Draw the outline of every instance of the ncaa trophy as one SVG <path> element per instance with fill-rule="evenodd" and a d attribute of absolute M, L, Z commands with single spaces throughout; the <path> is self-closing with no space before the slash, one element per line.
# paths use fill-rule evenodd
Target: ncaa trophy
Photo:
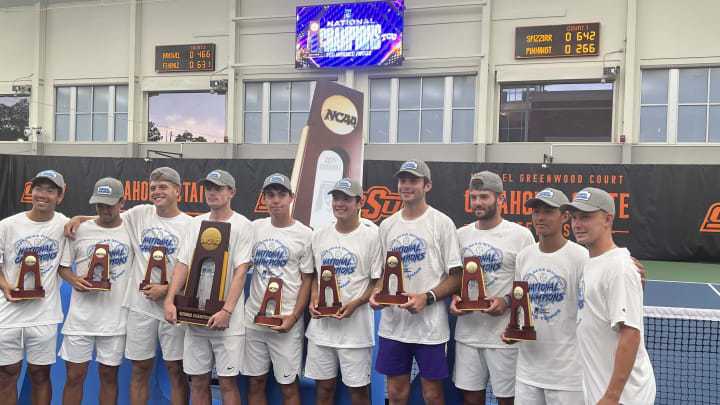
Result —
<path fill-rule="evenodd" d="M 331 265 L 327 266 L 321 266 L 319 285 L 319 301 L 318 306 L 316 309 L 321 315 L 319 316 L 330 316 L 335 315 L 342 306 L 342 302 L 340 301 L 339 290 L 335 270 L 335 266 Z M 331 292 L 331 297 L 328 297 L 328 292 Z"/>
<path fill-rule="evenodd" d="M 111 289 L 110 274 L 110 249 L 108 244 L 96 244 L 92 254 L 92 256 L 85 280 L 90 283 L 89 289 L 94 290 L 108 291 Z"/>
<path fill-rule="evenodd" d="M 163 285 L 168 285 L 166 266 L 167 268 L 166 257 L 166 247 L 162 246 L 154 246 L 151 248 L 150 257 L 146 267 L 145 278 L 139 285 L 140 291 L 144 290 L 147 286 L 156 284 Z M 159 282 L 155 283 L 152 282 L 153 277 L 152 276 L 154 271 L 159 272 Z"/>
<path fill-rule="evenodd" d="M 282 319 L 275 317 L 281 315 L 282 291 L 282 279 L 273 277 L 269 279 L 266 291 L 262 301 L 262 303 L 258 312 L 254 319 L 255 324 L 267 326 L 280 326 L 282 323 Z M 267 314 L 267 308 L 269 303 L 274 303 L 274 308 L 272 316 Z"/>
<path fill-rule="evenodd" d="M 11 291 L 10 293 L 13 298 L 20 299 L 36 299 L 45 297 L 45 292 L 42 286 L 40 266 L 37 252 L 24 251 L 21 263 L 17 284 L 18 291 Z M 34 288 L 27 289 L 25 286 L 26 275 L 32 275 L 34 282 Z"/>
<path fill-rule="evenodd" d="M 529 286 L 527 281 L 514 281 L 512 292 L 510 295 L 511 312 L 510 321 L 504 333 L 505 339 L 515 341 L 536 341 L 536 332 L 532 324 L 532 318 L 530 312 Z M 522 327 L 519 325 L 518 312 L 521 308 L 524 314 Z"/>
<path fill-rule="evenodd" d="M 462 279 L 461 301 L 456 304 L 457 309 L 464 311 L 474 311 L 478 310 L 483 311 L 489 309 L 490 303 L 484 299 L 486 296 L 486 290 L 484 280 L 483 270 L 480 264 L 479 257 L 466 257 L 464 260 Z M 477 298 L 470 295 L 470 286 L 477 284 Z"/>
<path fill-rule="evenodd" d="M 383 274 L 382 290 L 375 296 L 375 300 L 378 304 L 389 305 L 401 305 L 407 303 L 409 298 L 401 294 L 405 292 L 404 285 L 404 274 L 402 262 L 402 257 L 400 252 L 392 251 L 388 251 L 386 256 L 385 267 Z"/>

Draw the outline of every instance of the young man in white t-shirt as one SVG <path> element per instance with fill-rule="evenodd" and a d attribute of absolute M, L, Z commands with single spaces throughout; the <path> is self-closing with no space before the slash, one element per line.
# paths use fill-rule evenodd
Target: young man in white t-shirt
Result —
<path fill-rule="evenodd" d="M 522 249 L 536 243 L 529 229 L 501 218 L 499 209 L 505 202 L 502 180 L 497 174 L 483 170 L 472 177 L 469 186 L 470 204 L 478 220 L 457 230 L 462 258 L 475 256 L 480 259 L 486 286 L 486 294 L 492 305 L 485 311 L 459 311 L 455 305 L 461 300 L 459 296 L 453 296 L 450 309 L 453 314 L 458 316 L 455 333 L 456 347 L 453 379 L 457 388 L 462 390 L 465 403 L 484 404 L 487 385 L 489 379 L 499 405 L 513 405 L 517 348 L 506 344 L 499 338 L 509 322 L 509 313 L 503 313 L 503 295 L 510 291 L 515 275 L 516 256 Z"/>
<path fill-rule="evenodd" d="M 265 391 L 267 376 L 272 363 L 275 378 L 280 385 L 283 405 L 300 404 L 298 377 L 301 370 L 304 325 L 303 314 L 310 295 L 312 276 L 314 272 L 311 246 L 312 230 L 291 217 L 290 209 L 294 196 L 289 178 L 276 172 L 265 179 L 262 191 L 270 216 L 253 221 L 255 237 L 252 253 L 253 274 L 248 299 L 245 306 L 246 336 L 244 374 L 248 376 L 248 404 L 263 404 L 267 402 Z M 273 327 L 255 324 L 254 320 L 260 309 L 270 278 L 282 278 L 281 303 L 275 303 L 281 306 L 281 325 Z"/>
<path fill-rule="evenodd" d="M 431 173 L 424 161 L 412 159 L 404 162 L 395 176 L 398 181 L 398 191 L 404 205 L 403 209 L 383 221 L 379 230 L 383 261 L 387 251 L 401 251 L 405 292 L 408 302 L 398 306 L 384 306 L 375 301 L 379 288 L 370 297 L 371 307 L 383 310 L 378 332 L 379 344 L 376 370 L 387 376 L 387 389 L 391 404 L 407 404 L 410 392 L 410 376 L 413 357 L 418 365 L 424 399 L 427 404 L 444 404 L 443 380 L 449 373 L 447 364 L 446 345 L 449 338 L 449 328 L 446 308 L 443 299 L 457 291 L 461 281 L 461 267 L 455 226 L 450 218 L 427 204 L 426 195 L 432 188 Z"/>
<path fill-rule="evenodd" d="M 342 382 L 349 387 L 352 405 L 369 405 L 369 388 L 372 360 L 372 348 L 374 344 L 374 315 L 368 304 L 369 297 L 382 272 L 382 253 L 380 247 L 377 228 L 360 223 L 360 210 L 364 202 L 362 186 L 358 181 L 346 178 L 338 181 L 331 190 L 333 214 L 338 222 L 314 233 L 312 245 L 316 271 L 314 275 L 309 310 L 312 317 L 307 329 L 308 346 L 305 370 L 305 376 L 316 380 L 317 405 L 332 405 L 337 383 L 338 365 L 342 374 Z M 327 294 L 319 289 L 322 266 L 334 265 L 341 306 L 335 315 L 322 317 L 317 310 L 320 296 Z"/>
<path fill-rule="evenodd" d="M 0 261 L 2 268 L 0 272 L 0 286 L 4 296 L 0 301 L 0 377 L 0 397 L 4 404 L 17 405 L 17 382 L 21 373 L 23 357 L 27 356 L 27 370 L 31 383 L 33 404 L 50 404 L 52 393 L 50 378 L 50 367 L 56 361 L 57 324 L 61 323 L 63 318 L 60 296 L 60 281 L 57 270 L 66 241 L 62 229 L 68 218 L 54 209 L 63 199 L 65 184 L 62 174 L 52 170 L 43 170 L 31 180 L 32 209 L 0 220 Z M 23 255 L 27 251 L 37 252 L 42 286 L 46 296 L 38 299 L 16 299 L 10 293 L 18 291 L 17 286 Z M 27 288 L 34 288 L 34 281 L 26 278 L 22 281 Z"/>
<path fill-rule="evenodd" d="M 577 323 L 577 340 L 582 367 L 585 404 L 592 405 L 630 404 L 637 405 L 649 405 L 654 403 L 656 386 L 651 363 L 643 342 L 643 296 L 641 279 L 627 249 L 616 247 L 612 237 L 612 226 L 615 214 L 615 205 L 611 196 L 603 190 L 595 188 L 586 188 L 577 193 L 572 203 L 565 204 L 560 208 L 569 210 L 572 221 L 572 229 L 577 241 L 588 248 L 590 257 L 584 267 L 579 294 L 579 307 Z"/>
<path fill-rule="evenodd" d="M 124 204 L 124 186 L 119 180 L 110 177 L 97 180 L 89 204 L 95 204 L 98 215 L 97 219 L 80 224 L 75 239 L 66 243 L 59 270 L 61 277 L 73 287 L 69 308 L 62 330 L 64 336 L 59 354 L 66 362 L 66 380 L 63 396 L 63 405 L 81 404 L 83 397 L 83 387 L 89 363 L 95 349 L 100 383 L 98 404 L 103 405 L 112 405 L 117 403 L 118 387 L 117 378 L 125 347 L 127 310 L 122 306 L 133 258 L 129 233 L 120 216 L 120 211 Z M 91 290 L 92 286 L 86 279 L 94 253 L 97 244 L 108 245 L 110 287 L 109 291 Z M 74 264 L 76 273 L 71 269 Z"/>
<path fill-rule="evenodd" d="M 222 404 L 242 404 L 236 377 L 240 372 L 243 361 L 245 340 L 244 315 L 244 290 L 245 278 L 249 267 L 253 230 L 250 221 L 244 216 L 233 211 L 231 207 L 231 200 L 236 195 L 235 179 L 225 170 L 213 170 L 200 183 L 204 186 L 205 200 L 211 211 L 195 218 L 184 239 L 180 250 L 164 305 L 165 319 L 173 324 L 177 323 L 177 311 L 173 301 L 175 296 L 186 283 L 202 221 L 216 221 L 231 223 L 228 250 L 229 261 L 227 265 L 225 289 L 222 293 L 224 304 L 221 310 L 210 317 L 206 326 L 192 325 L 187 326 L 184 342 L 183 364 L 185 373 L 192 377 L 192 403 L 198 405 L 212 403 L 210 388 L 212 366 L 215 364 L 222 396 Z M 199 301 L 204 306 L 204 300 L 210 297 L 198 297 Z M 215 268 L 214 276 L 218 276 L 219 268 Z M 212 283 L 211 279 L 205 283 Z"/>
<path fill-rule="evenodd" d="M 164 319 L 163 303 L 168 289 L 168 285 L 159 284 L 159 279 L 151 279 L 152 284 L 147 286 L 141 291 L 136 287 L 144 280 L 147 266 L 153 246 L 162 246 L 166 248 L 166 257 L 167 280 L 171 279 L 181 241 L 193 219 L 179 210 L 178 203 L 182 184 L 179 173 L 170 167 L 160 167 L 152 171 L 149 178 L 149 188 L 152 205 L 142 204 L 133 207 L 120 215 L 130 233 L 135 258 L 129 283 L 123 304 L 128 310 L 125 357 L 132 360 L 132 374 L 130 386 L 130 405 L 146 405 L 149 398 L 150 387 L 149 382 L 159 341 L 171 385 L 171 404 L 176 405 L 184 405 L 188 403 L 190 391 L 187 377 L 183 371 L 182 357 L 185 325 L 172 325 Z M 80 222 L 95 218 L 93 217 L 74 217 L 66 227 L 65 234 L 72 240 Z"/>

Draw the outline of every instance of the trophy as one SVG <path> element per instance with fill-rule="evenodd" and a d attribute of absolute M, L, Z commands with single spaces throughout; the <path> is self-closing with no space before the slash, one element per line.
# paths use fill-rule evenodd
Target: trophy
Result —
<path fill-rule="evenodd" d="M 45 292 L 42 286 L 41 279 L 41 275 L 39 261 L 37 252 L 25 251 L 22 259 L 18 278 L 17 287 L 20 291 L 11 291 L 10 293 L 13 298 L 20 299 L 35 299 L 45 297 Z M 26 275 L 31 275 L 34 282 L 34 288 L 26 289 Z"/>
<path fill-rule="evenodd" d="M 224 297 L 228 260 L 228 249 L 231 225 L 226 222 L 202 221 L 185 286 L 184 293 L 173 298 L 177 309 L 177 320 L 181 322 L 205 326 L 212 315 L 222 310 L 224 303 Z M 201 284 L 205 280 L 212 282 L 209 294 L 202 294 Z"/>
<path fill-rule="evenodd" d="M 489 309 L 490 302 L 484 300 L 486 294 L 483 271 L 478 257 L 465 257 L 464 262 L 462 278 L 461 301 L 456 304 L 457 309 L 464 311 L 474 311 L 478 310 L 483 311 Z M 471 296 L 471 290 L 477 289 L 477 299 L 474 293 Z"/>
<path fill-rule="evenodd" d="M 255 324 L 269 326 L 280 326 L 282 323 L 282 319 L 267 315 L 267 308 L 269 303 L 273 303 L 274 305 L 273 315 L 278 316 L 281 314 L 282 291 L 282 279 L 273 277 L 269 279 L 268 285 L 261 305 L 257 315 L 255 316 L 254 321 Z"/>
<path fill-rule="evenodd" d="M 382 290 L 376 295 L 375 300 L 377 303 L 385 305 L 401 305 L 406 303 L 410 298 L 401 294 L 405 292 L 404 285 L 404 278 L 401 252 L 389 251 L 387 253 L 385 267 L 383 274 L 383 279 Z"/>
<path fill-rule="evenodd" d="M 516 341 L 536 341 L 536 332 L 532 324 L 532 318 L 530 312 L 529 286 L 527 281 L 514 281 L 512 292 L 510 295 L 511 315 L 509 324 L 504 333 L 506 339 Z M 522 328 L 518 323 L 518 312 L 521 308 L 524 316 Z"/>
<path fill-rule="evenodd" d="M 321 275 L 319 283 L 319 304 L 316 310 L 322 315 L 319 316 L 330 316 L 335 315 L 342 306 L 342 302 L 340 301 L 339 290 L 335 270 L 335 266 L 331 265 L 327 266 L 321 266 Z M 330 293 L 330 298 L 328 295 Z"/>
<path fill-rule="evenodd" d="M 142 291 L 147 286 L 155 284 L 166 285 L 168 284 L 166 272 L 166 248 L 162 246 L 154 246 L 151 248 L 150 257 L 146 269 L 145 278 L 139 285 L 139 289 Z M 152 283 L 152 277 L 153 271 L 158 271 L 160 275 L 159 283 Z"/>
<path fill-rule="evenodd" d="M 89 289 L 94 290 L 108 291 L 111 289 L 110 274 L 110 249 L 108 244 L 96 244 L 92 254 L 92 256 L 85 280 L 90 283 Z"/>

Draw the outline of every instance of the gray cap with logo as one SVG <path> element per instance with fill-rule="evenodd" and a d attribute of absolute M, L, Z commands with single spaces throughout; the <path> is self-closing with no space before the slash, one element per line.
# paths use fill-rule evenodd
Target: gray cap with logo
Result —
<path fill-rule="evenodd" d="M 267 177 L 266 178 L 263 184 L 263 190 L 268 187 L 272 185 L 277 185 L 281 186 L 285 188 L 292 193 L 292 187 L 290 179 L 286 176 L 280 173 L 274 173 Z"/>
<path fill-rule="evenodd" d="M 597 188 L 587 187 L 577 193 L 572 203 L 563 204 L 560 208 L 564 210 L 576 209 L 585 212 L 593 212 L 598 210 L 602 210 L 611 214 L 615 214 L 615 206 L 613 198 L 605 191 Z"/>
<path fill-rule="evenodd" d="M 37 180 L 42 179 L 47 179 L 58 187 L 64 190 L 65 185 L 64 178 L 60 173 L 53 170 L 43 170 L 38 173 L 31 181 L 33 185 Z"/>
<path fill-rule="evenodd" d="M 169 167 L 161 167 L 154 170 L 150 175 L 150 180 L 161 181 L 168 181 L 177 185 L 182 185 L 180 175 L 176 170 Z"/>
<path fill-rule="evenodd" d="M 537 207 L 539 203 L 543 203 L 551 207 L 558 208 L 564 204 L 567 204 L 569 201 L 565 194 L 561 191 L 553 188 L 545 188 L 536 194 L 535 197 L 527 200 L 524 205 L 527 208 L 533 208 Z"/>
<path fill-rule="evenodd" d="M 335 184 L 328 194 L 332 194 L 332 192 L 337 191 L 341 192 L 349 196 L 354 197 L 363 197 L 363 190 L 361 184 L 357 181 L 353 180 L 349 178 L 344 178 L 335 183 Z"/>
<path fill-rule="evenodd" d="M 99 180 L 95 183 L 93 193 L 89 201 L 89 204 L 98 204 L 115 205 L 124 197 L 124 187 L 121 181 L 111 177 L 107 177 Z"/>
<path fill-rule="evenodd" d="M 406 172 L 418 177 L 422 177 L 426 178 L 431 181 L 431 173 L 429 168 L 425 162 L 421 160 L 417 159 L 412 159 L 404 162 L 400 168 L 395 174 L 394 177 L 398 177 L 401 173 Z"/>
<path fill-rule="evenodd" d="M 497 193 L 503 193 L 503 184 L 500 176 L 492 172 L 488 171 L 482 171 L 477 173 L 471 178 L 469 186 L 470 191 L 477 190 L 481 191 L 484 190 L 491 191 Z"/>
<path fill-rule="evenodd" d="M 210 172 L 205 178 L 198 181 L 200 184 L 207 183 L 212 183 L 219 186 L 225 186 L 235 190 L 235 180 L 233 176 L 228 172 L 223 170 L 218 169 Z"/>

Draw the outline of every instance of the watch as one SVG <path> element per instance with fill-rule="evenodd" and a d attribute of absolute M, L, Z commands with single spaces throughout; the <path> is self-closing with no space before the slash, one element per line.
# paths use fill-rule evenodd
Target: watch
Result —
<path fill-rule="evenodd" d="M 432 292 L 428 291 L 425 295 L 426 295 L 426 305 L 430 305 L 434 303 L 436 299 L 434 294 Z"/>

